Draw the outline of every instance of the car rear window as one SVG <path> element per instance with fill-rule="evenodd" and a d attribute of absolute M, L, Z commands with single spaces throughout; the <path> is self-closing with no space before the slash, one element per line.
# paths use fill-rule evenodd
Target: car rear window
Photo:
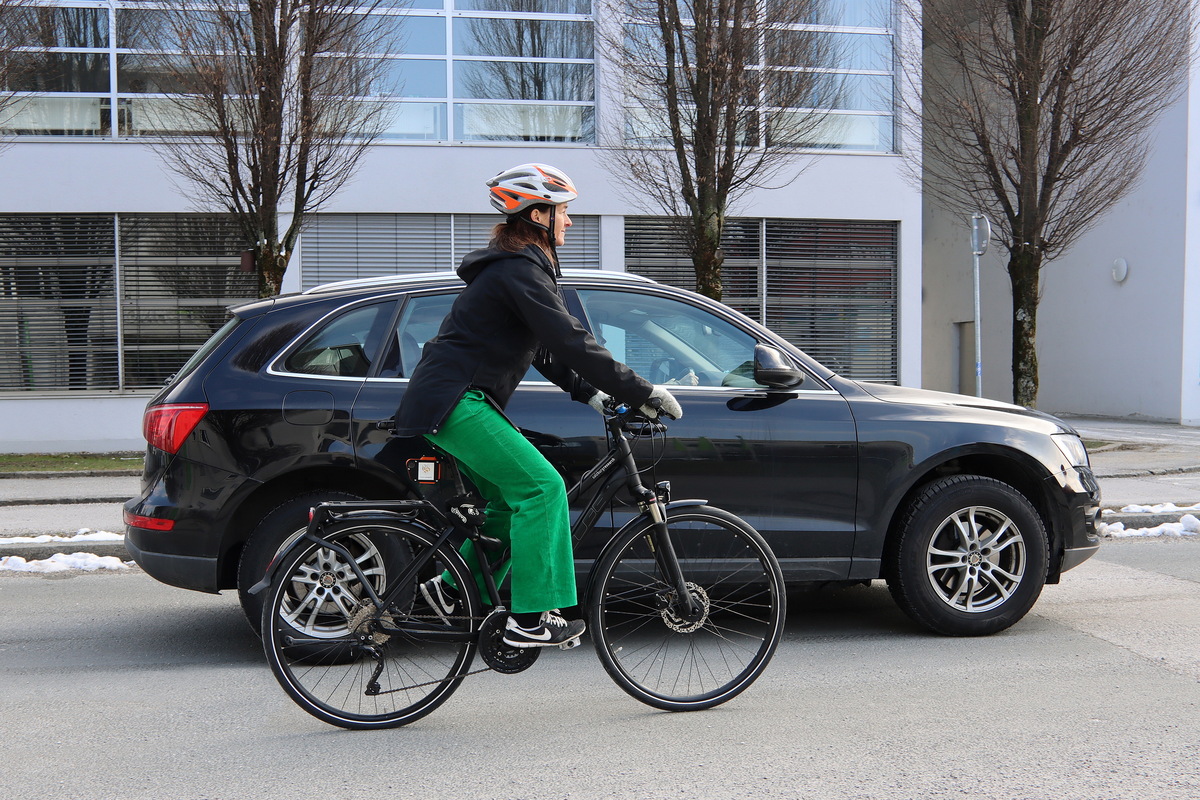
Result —
<path fill-rule="evenodd" d="M 219 329 L 198 349 L 192 355 L 176 373 L 167 379 L 164 385 L 169 386 L 181 380 L 192 372 L 244 321 L 237 315 L 233 316 Z"/>

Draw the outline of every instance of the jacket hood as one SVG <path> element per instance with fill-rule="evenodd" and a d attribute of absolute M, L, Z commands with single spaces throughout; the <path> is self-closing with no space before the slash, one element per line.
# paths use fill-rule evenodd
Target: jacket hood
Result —
<path fill-rule="evenodd" d="M 516 253 L 500 249 L 486 248 L 470 252 L 463 259 L 456 271 L 458 275 L 465 283 L 470 284 L 483 270 L 496 261 L 517 257 L 524 257 L 534 261 L 539 266 L 553 276 L 554 272 L 544 252 L 534 245 L 530 245 Z"/>

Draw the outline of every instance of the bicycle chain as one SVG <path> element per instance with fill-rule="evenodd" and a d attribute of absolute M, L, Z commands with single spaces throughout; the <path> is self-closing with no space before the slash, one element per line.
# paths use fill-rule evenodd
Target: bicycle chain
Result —
<path fill-rule="evenodd" d="M 469 671 L 460 675 L 379 691 L 376 696 L 408 691 L 429 686 L 444 684 L 459 679 L 495 670 L 490 665 L 482 668 Z M 359 607 L 348 623 L 349 629 L 354 633 L 376 613 L 374 603 L 367 602 Z M 430 620 L 445 621 L 449 620 L 462 621 L 477 621 L 481 624 L 492 612 L 485 616 L 445 615 L 445 619 L 437 615 L 411 614 L 405 615 L 410 619 L 421 621 Z M 372 642 L 377 645 L 384 645 L 392 636 L 376 631 L 370 637 Z M 388 615 L 379 615 L 381 620 Z"/>

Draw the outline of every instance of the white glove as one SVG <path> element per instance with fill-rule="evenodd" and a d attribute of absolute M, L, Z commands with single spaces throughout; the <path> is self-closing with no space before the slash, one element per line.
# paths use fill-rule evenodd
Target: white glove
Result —
<path fill-rule="evenodd" d="M 603 391 L 597 390 L 596 394 L 587 401 L 588 405 L 598 412 L 605 415 L 606 411 L 605 405 L 612 397 Z"/>
<path fill-rule="evenodd" d="M 658 411 L 648 404 L 641 407 L 641 412 L 652 419 L 656 419 L 660 410 L 665 415 L 674 419 L 680 419 L 683 414 L 680 404 L 668 390 L 661 386 L 655 386 L 650 396 L 650 400 L 657 399 L 662 403 Z"/>

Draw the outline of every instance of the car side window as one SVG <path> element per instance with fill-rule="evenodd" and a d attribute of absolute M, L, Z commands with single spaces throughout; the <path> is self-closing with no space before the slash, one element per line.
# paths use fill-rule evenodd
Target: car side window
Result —
<path fill-rule="evenodd" d="M 337 316 L 323 324 L 287 357 L 283 367 L 287 372 L 316 375 L 362 378 L 366 376 L 371 366 L 371 359 L 378 350 L 382 335 L 395 304 L 386 302 L 361 306 Z"/>
<path fill-rule="evenodd" d="M 619 359 L 654 384 L 696 386 L 759 387 L 753 378 L 754 348 L 758 341 L 746 332 L 703 309 L 668 298 L 623 291 L 582 289 L 577 292 L 596 336 Z"/>
<path fill-rule="evenodd" d="M 402 311 L 383 355 L 377 377 L 384 378 L 409 378 L 420 359 L 427 342 L 436 336 L 445 317 L 449 312 L 458 293 L 410 297 Z M 523 381 L 546 381 L 537 371 L 531 366 Z"/>
<path fill-rule="evenodd" d="M 411 377 L 412 371 L 419 361 L 425 344 L 436 335 L 444 318 L 453 304 L 456 294 L 442 294 L 410 297 L 403 308 L 396 326 L 389 337 L 388 345 L 381 362 L 378 377 L 403 378 Z"/>

